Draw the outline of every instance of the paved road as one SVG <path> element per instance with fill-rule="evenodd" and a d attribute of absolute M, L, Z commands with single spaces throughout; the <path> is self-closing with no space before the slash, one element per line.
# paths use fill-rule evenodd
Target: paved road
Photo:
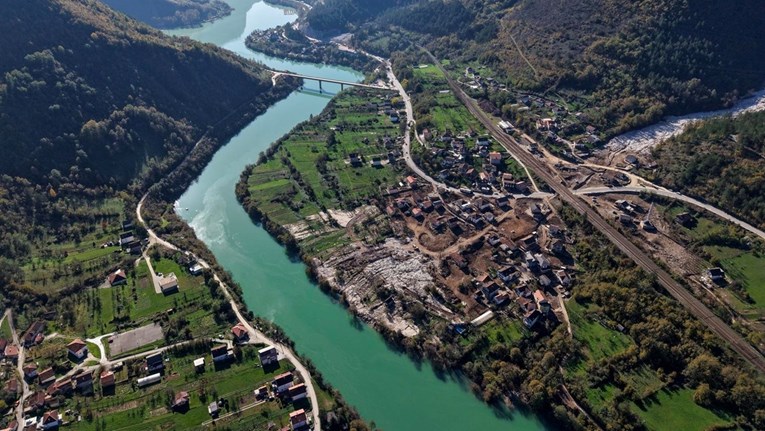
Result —
<path fill-rule="evenodd" d="M 499 129 L 489 117 L 462 90 L 450 77 L 439 61 L 430 53 L 426 51 L 435 65 L 440 68 L 447 78 L 450 88 L 476 118 L 483 123 L 493 136 L 500 143 L 517 158 L 523 161 L 533 172 L 550 186 L 562 199 L 586 217 L 589 222 L 629 257 L 650 274 L 654 274 L 659 282 L 671 295 L 688 309 L 690 313 L 706 324 L 710 330 L 727 342 L 738 353 L 760 372 L 765 374 L 765 358 L 750 344 L 718 317 L 684 287 L 672 278 L 670 274 L 655 263 L 651 258 L 616 229 L 566 186 L 562 184 L 559 176 L 548 166 L 524 150 L 516 140 Z"/>
<path fill-rule="evenodd" d="M 578 195 L 591 195 L 614 194 L 647 193 L 666 197 L 685 202 L 714 214 L 723 219 L 733 223 L 760 237 L 765 240 L 765 232 L 711 205 L 702 202 L 683 194 L 662 188 L 656 188 L 637 186 L 629 186 L 625 187 L 597 187 L 583 188 L 573 192 Z"/>
<path fill-rule="evenodd" d="M 290 348 L 269 338 L 263 333 L 255 329 L 243 315 L 240 310 L 239 305 L 229 290 L 227 285 L 221 280 L 217 274 L 213 272 L 213 278 L 219 285 L 222 291 L 228 300 L 239 322 L 243 324 L 247 330 L 250 337 L 250 341 L 273 345 L 283 357 L 290 361 L 300 375 L 307 388 L 308 396 L 311 401 L 313 407 L 312 412 L 314 430 L 321 430 L 320 415 L 320 408 L 314 385 L 309 372 Z M 136 208 L 136 215 L 138 220 L 145 228 L 149 236 L 150 244 L 160 244 L 174 250 L 184 251 L 176 246 L 158 237 L 154 231 L 149 228 L 142 216 L 141 211 L 147 195 L 144 195 L 140 201 Z M 194 256 L 202 267 L 209 270 L 211 267 L 207 262 Z M 166 349 L 167 348 L 157 349 L 159 351 Z"/>
<path fill-rule="evenodd" d="M 12 310 L 10 308 L 5 311 L 4 319 L 8 319 L 9 326 L 12 334 L 13 342 L 19 348 L 19 354 L 17 364 L 17 372 L 20 377 L 22 386 L 22 393 L 19 399 L 15 414 L 17 423 L 19 426 L 24 423 L 24 402 L 31 394 L 29 386 L 24 378 L 23 367 L 25 360 L 25 350 L 20 342 L 20 340 L 14 323 Z"/>

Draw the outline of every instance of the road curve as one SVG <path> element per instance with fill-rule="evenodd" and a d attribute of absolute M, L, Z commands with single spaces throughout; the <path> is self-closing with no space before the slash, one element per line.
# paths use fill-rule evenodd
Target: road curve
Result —
<path fill-rule="evenodd" d="M 648 187 L 634 186 L 629 186 L 625 187 L 597 187 L 583 188 L 573 192 L 578 195 L 589 195 L 618 194 L 647 193 L 661 196 L 685 202 L 714 214 L 723 219 L 733 223 L 741 227 L 765 240 L 765 232 L 711 205 L 704 203 L 693 198 L 680 193 L 665 189 L 656 189 Z"/>
<path fill-rule="evenodd" d="M 646 254 L 610 224 L 566 186 L 562 184 L 560 178 L 547 166 L 524 150 L 514 138 L 502 132 L 462 89 L 457 85 L 440 63 L 429 51 L 425 50 L 433 62 L 444 74 L 453 92 L 475 117 L 489 130 L 493 137 L 517 158 L 521 160 L 538 176 L 544 181 L 566 202 L 586 217 L 589 222 L 630 258 L 647 272 L 656 276 L 657 280 L 673 297 L 687 308 L 690 313 L 707 325 L 710 330 L 728 343 L 734 351 L 740 355 L 761 373 L 765 374 L 765 357 L 727 324 L 713 314 L 711 310 L 695 297 L 683 286 L 672 278 L 670 274 L 659 266 Z"/>
<path fill-rule="evenodd" d="M 250 337 L 250 341 L 274 345 L 284 358 L 288 359 L 292 364 L 300 375 L 303 382 L 306 386 L 308 394 L 312 404 L 313 429 L 317 430 L 321 430 L 320 413 L 320 408 L 313 381 L 309 372 L 289 346 L 284 345 L 273 340 L 260 331 L 254 328 L 243 315 L 240 310 L 239 305 L 229 290 L 227 285 L 220 279 L 217 273 L 213 272 L 213 278 L 219 285 L 222 291 L 228 300 L 238 320 L 247 330 Z M 141 198 L 136 208 L 136 216 L 139 222 L 146 230 L 149 236 L 150 244 L 160 244 L 174 250 L 183 251 L 182 249 L 160 238 L 153 230 L 149 228 L 141 214 L 142 208 L 148 193 Z M 194 255 L 194 256 L 205 269 L 212 269 L 208 263 Z"/>

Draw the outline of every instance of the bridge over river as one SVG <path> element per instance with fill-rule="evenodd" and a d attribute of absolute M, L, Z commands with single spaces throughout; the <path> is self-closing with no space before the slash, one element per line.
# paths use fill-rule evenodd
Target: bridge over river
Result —
<path fill-rule="evenodd" d="M 347 86 L 383 90 L 392 90 L 393 88 L 387 85 L 365 84 L 357 82 L 347 81 L 329 78 L 320 77 L 283 71 L 276 71 L 272 70 L 270 71 L 273 75 L 272 79 L 274 82 L 281 76 L 287 76 L 299 78 L 306 80 L 318 81 L 320 91 L 323 91 L 322 87 L 322 83 L 328 83 L 339 84 L 341 87 L 341 91 Z"/>

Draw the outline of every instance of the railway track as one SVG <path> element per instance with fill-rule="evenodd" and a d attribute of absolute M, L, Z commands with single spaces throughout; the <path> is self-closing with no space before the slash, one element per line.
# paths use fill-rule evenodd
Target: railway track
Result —
<path fill-rule="evenodd" d="M 656 276 L 657 280 L 667 291 L 670 295 L 686 307 L 691 314 L 706 324 L 709 329 L 728 343 L 731 348 L 761 373 L 765 374 L 765 357 L 726 323 L 715 315 L 712 311 L 672 277 L 669 273 L 657 265 L 653 260 L 566 186 L 558 175 L 551 171 L 550 167 L 523 149 L 516 140 L 502 131 L 485 112 L 480 109 L 470 97 L 466 95 L 448 74 L 441 64 L 429 51 L 425 50 L 435 65 L 442 71 L 452 92 L 485 127 L 495 139 L 540 178 L 546 182 L 563 200 L 587 218 L 590 223 L 638 265 L 646 271 Z"/>

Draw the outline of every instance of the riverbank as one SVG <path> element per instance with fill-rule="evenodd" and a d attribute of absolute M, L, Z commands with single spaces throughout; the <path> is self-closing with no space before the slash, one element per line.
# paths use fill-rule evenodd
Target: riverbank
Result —
<path fill-rule="evenodd" d="M 660 143 L 683 132 L 690 124 L 712 118 L 730 115 L 734 117 L 747 112 L 757 112 L 765 110 L 765 89 L 737 102 L 732 108 L 696 113 L 675 117 L 668 117 L 662 121 L 647 127 L 625 133 L 609 140 L 605 147 L 607 151 L 618 153 L 626 152 L 642 154 L 648 153 Z"/>

